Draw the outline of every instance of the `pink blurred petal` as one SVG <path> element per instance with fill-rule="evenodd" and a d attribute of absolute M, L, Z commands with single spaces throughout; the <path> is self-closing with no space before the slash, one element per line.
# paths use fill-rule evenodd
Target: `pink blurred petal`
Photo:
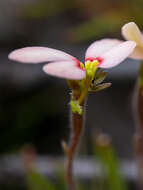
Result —
<path fill-rule="evenodd" d="M 121 40 L 113 39 L 101 39 L 103 40 L 99 40 L 92 43 L 88 48 L 86 52 L 85 57 L 86 59 L 92 57 L 98 57 L 102 55 L 109 50 L 115 46 L 123 42 Z"/>
<path fill-rule="evenodd" d="M 136 43 L 132 41 L 128 41 L 124 42 L 114 47 L 113 48 L 102 55 L 103 61 L 99 66 L 101 68 L 109 68 L 113 67 L 117 65 L 127 58 L 133 51 L 136 46 Z"/>
<path fill-rule="evenodd" d="M 126 40 L 129 40 L 134 41 L 138 44 L 137 45 L 142 47 L 143 49 L 143 36 L 140 30 L 137 25 L 133 22 L 132 22 L 125 24 L 122 28 L 122 34 Z"/>
<path fill-rule="evenodd" d="M 73 61 L 62 61 L 60 62 L 55 62 L 47 64 L 44 66 L 43 67 L 44 72 L 45 72 L 50 75 L 62 78 L 77 80 L 83 79 L 85 76 L 85 71 L 79 67 L 78 63 L 77 63 Z"/>
<path fill-rule="evenodd" d="M 75 59 L 77 59 L 72 56 L 62 51 L 50 48 L 44 47 L 27 47 L 23 48 L 15 50 L 9 54 L 9 59 L 11 59 L 19 62 L 26 63 L 38 63 L 43 62 L 60 61 L 66 61 Z"/>
<path fill-rule="evenodd" d="M 139 60 L 143 60 L 143 49 L 137 46 L 134 50 L 133 52 L 129 57 L 133 59 Z"/>

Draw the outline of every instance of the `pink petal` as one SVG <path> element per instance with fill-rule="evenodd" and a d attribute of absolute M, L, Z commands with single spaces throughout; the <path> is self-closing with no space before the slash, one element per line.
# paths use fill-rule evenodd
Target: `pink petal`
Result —
<path fill-rule="evenodd" d="M 133 52 L 129 57 L 133 59 L 139 60 L 143 60 L 143 49 L 137 46 L 136 47 Z"/>
<path fill-rule="evenodd" d="M 62 78 L 64 78 L 74 80 L 79 80 L 84 78 L 85 76 L 85 71 L 78 66 L 78 63 L 77 63 L 73 61 L 63 61 L 61 62 L 55 62 L 47 64 L 44 66 L 43 67 L 44 72 L 48 73 L 47 74 Z"/>
<path fill-rule="evenodd" d="M 86 59 L 91 57 L 95 57 L 103 55 L 103 53 L 107 52 L 109 50 L 115 46 L 121 43 L 122 41 L 115 39 L 101 39 L 103 40 L 96 41 L 91 44 L 88 48 L 86 52 L 85 57 Z"/>
<path fill-rule="evenodd" d="M 125 24 L 122 28 L 122 34 L 126 40 L 129 40 L 134 41 L 138 44 L 137 45 L 142 47 L 143 49 L 143 36 L 140 30 L 137 25 L 133 22 L 129 22 L 131 23 Z"/>
<path fill-rule="evenodd" d="M 22 49 L 15 50 L 9 54 L 9 59 L 11 59 L 19 62 L 26 63 L 35 63 L 57 61 L 63 61 L 75 59 L 74 57 L 66 53 L 55 49 L 44 47 L 26 47 L 24 48 L 20 48 Z"/>
<path fill-rule="evenodd" d="M 103 54 L 101 58 L 103 59 L 102 63 L 98 66 L 101 68 L 110 68 L 115 66 L 119 64 L 120 63 L 130 55 L 133 51 L 136 45 L 136 43 L 132 41 L 127 41 L 125 42 L 124 42 L 114 47 L 110 50 Z"/>

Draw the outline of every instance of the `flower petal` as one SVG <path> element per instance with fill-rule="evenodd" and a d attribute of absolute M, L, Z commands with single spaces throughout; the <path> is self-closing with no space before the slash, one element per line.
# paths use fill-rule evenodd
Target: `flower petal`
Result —
<path fill-rule="evenodd" d="M 46 73 L 57 77 L 69 79 L 74 80 L 79 80 L 84 78 L 85 76 L 85 71 L 78 66 L 78 63 L 77 63 L 73 61 L 62 61 L 60 62 L 55 62 L 47 64 L 44 66 L 43 67 L 44 72 L 46 72 Z"/>
<path fill-rule="evenodd" d="M 137 46 L 136 47 L 133 52 L 129 57 L 133 59 L 139 60 L 143 60 L 143 49 Z"/>
<path fill-rule="evenodd" d="M 24 63 L 35 63 L 57 61 L 62 61 L 75 59 L 77 59 L 72 56 L 66 53 L 59 50 L 54 49 L 45 47 L 27 47 L 23 48 L 15 50 L 9 54 L 9 59 L 15 60 L 16 61 Z"/>
<path fill-rule="evenodd" d="M 123 42 L 121 40 L 113 39 L 101 39 L 103 40 L 99 40 L 92 43 L 88 48 L 85 55 L 85 59 L 92 57 L 95 57 L 103 55 L 103 53 L 107 52 L 109 50 L 115 46 Z"/>
<path fill-rule="evenodd" d="M 133 22 L 132 22 L 125 24 L 122 28 L 122 34 L 126 40 L 129 40 L 134 41 L 138 44 L 137 45 L 143 48 L 143 36 L 140 30 L 137 25 Z"/>
<path fill-rule="evenodd" d="M 102 62 L 99 66 L 101 68 L 110 68 L 115 66 L 119 64 L 120 63 L 130 55 L 133 51 L 136 45 L 136 43 L 132 41 L 127 41 L 125 42 L 124 42 L 114 47 L 109 51 L 103 54 L 102 57 L 103 61 Z"/>

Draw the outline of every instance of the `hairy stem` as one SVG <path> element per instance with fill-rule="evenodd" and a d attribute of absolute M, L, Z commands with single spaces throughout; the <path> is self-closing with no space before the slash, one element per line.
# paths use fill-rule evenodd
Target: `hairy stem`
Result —
<path fill-rule="evenodd" d="M 74 101 L 78 104 L 76 105 L 75 103 L 74 107 L 75 105 L 74 110 L 71 104 L 71 125 L 72 123 L 71 130 L 71 137 L 69 146 L 68 147 L 65 143 L 64 145 L 64 149 L 67 157 L 66 174 L 66 178 L 68 186 L 68 190 L 75 190 L 75 182 L 73 178 L 73 161 L 75 157 L 75 154 L 77 150 L 82 132 L 83 131 L 84 109 L 85 100 L 88 93 L 88 89 L 92 80 L 90 77 L 87 77 L 85 81 L 84 79 L 84 89 L 83 87 L 81 91 L 81 88 L 77 89 L 78 88 L 73 88 L 73 82 L 70 81 L 68 82 L 69 84 L 73 89 L 72 93 L 71 102 Z M 79 113 L 79 109 L 80 107 L 80 111 Z M 76 107 L 77 106 L 77 109 L 75 109 Z"/>
<path fill-rule="evenodd" d="M 66 178 L 68 186 L 68 189 L 71 190 L 75 190 L 75 183 L 73 177 L 73 162 L 75 155 L 79 142 L 82 132 L 83 126 L 83 115 L 79 115 L 79 114 L 72 113 L 72 126 L 71 137 L 71 141 L 69 147 L 68 155 L 67 157 L 66 174 Z"/>

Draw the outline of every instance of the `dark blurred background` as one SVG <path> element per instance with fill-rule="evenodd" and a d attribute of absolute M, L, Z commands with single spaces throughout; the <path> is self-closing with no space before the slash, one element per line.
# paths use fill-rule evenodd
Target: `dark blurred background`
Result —
<path fill-rule="evenodd" d="M 70 90 L 67 85 L 65 80 L 52 77 L 45 74 L 42 70 L 42 64 L 33 65 L 27 64 L 23 64 L 10 61 L 7 57 L 10 52 L 15 49 L 27 46 L 46 46 L 57 49 L 63 50 L 77 57 L 83 61 L 86 48 L 95 40 L 107 37 L 117 38 L 121 39 L 121 27 L 126 23 L 132 21 L 136 22 L 143 29 L 142 14 L 143 0 L 74 0 L 70 1 L 64 0 L 1 0 L 0 3 L 0 154 L 9 154 L 17 153 L 25 144 L 32 144 L 36 149 L 38 153 L 43 155 L 47 154 L 52 155 L 63 154 L 61 147 L 61 140 L 68 140 L 70 127 L 68 122 L 69 116 L 69 110 Z M 86 116 L 86 122 L 83 140 L 81 146 L 81 154 L 92 155 L 92 143 L 97 133 L 102 132 L 109 134 L 111 137 L 118 156 L 125 158 L 132 159 L 134 155 L 132 146 L 135 129 L 132 106 L 133 98 L 133 93 L 137 77 L 139 63 L 128 59 L 117 67 L 109 70 L 109 74 L 106 81 L 113 83 L 112 87 L 104 91 L 88 96 Z"/>

